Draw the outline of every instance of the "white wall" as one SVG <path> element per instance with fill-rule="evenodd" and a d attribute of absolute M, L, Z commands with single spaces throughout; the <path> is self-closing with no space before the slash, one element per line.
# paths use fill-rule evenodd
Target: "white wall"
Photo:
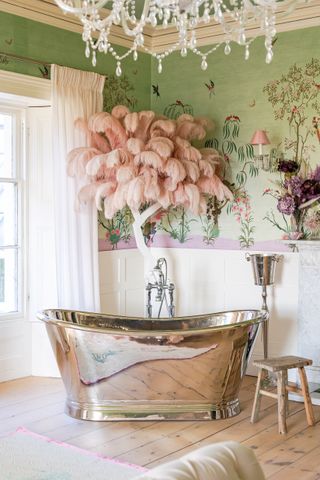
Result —
<path fill-rule="evenodd" d="M 252 265 L 245 260 L 245 251 L 176 249 L 153 249 L 154 258 L 165 257 L 168 263 L 169 277 L 176 285 L 176 315 L 188 315 L 235 309 L 259 309 L 261 305 L 261 288 L 253 284 Z M 102 312 L 131 315 L 144 315 L 144 277 L 142 255 L 136 250 L 121 250 L 123 251 L 100 252 L 99 257 L 100 266 L 101 300 Z M 294 253 L 285 253 L 283 258 L 277 266 L 275 285 L 268 287 L 268 303 L 270 314 L 269 356 L 296 354 L 297 334 L 298 284 L 298 255 Z M 262 358 L 263 350 L 261 338 L 257 338 L 253 358 Z M 255 374 L 255 369 L 250 366 L 247 373 Z"/>

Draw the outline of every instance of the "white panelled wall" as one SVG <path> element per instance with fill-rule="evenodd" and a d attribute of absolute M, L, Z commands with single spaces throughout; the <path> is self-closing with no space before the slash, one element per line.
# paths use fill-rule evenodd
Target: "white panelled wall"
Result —
<path fill-rule="evenodd" d="M 178 249 L 160 249 L 153 249 L 154 258 L 165 257 L 168 263 L 169 278 L 176 285 L 175 301 L 177 315 L 189 315 L 236 309 L 259 309 L 261 305 L 261 288 L 254 285 L 251 264 L 245 260 L 245 251 Z M 99 252 L 100 274 L 101 307 L 103 312 L 126 315 L 144 315 L 144 279 L 143 260 L 139 250 L 122 250 L 109 252 Z M 273 356 L 297 353 L 298 274 L 298 253 L 284 253 L 283 259 L 277 264 L 275 286 L 268 286 L 268 304 L 270 311 L 269 355 Z M 263 357 L 262 340 L 258 337 L 252 359 Z M 255 374 L 255 369 L 250 365 L 248 373 Z"/>

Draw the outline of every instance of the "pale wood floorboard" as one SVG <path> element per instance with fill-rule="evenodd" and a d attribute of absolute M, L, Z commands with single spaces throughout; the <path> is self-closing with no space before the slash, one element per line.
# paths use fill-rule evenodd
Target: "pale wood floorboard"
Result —
<path fill-rule="evenodd" d="M 37 433 L 121 460 L 139 464 L 150 468 L 178 457 L 198 447 L 225 440 L 236 440 L 254 449 L 267 478 L 273 480 L 320 480 L 320 407 L 314 407 L 317 424 L 308 428 L 303 403 L 290 402 L 290 416 L 288 420 L 288 434 L 278 435 L 276 401 L 270 398 L 262 398 L 260 420 L 254 424 L 249 423 L 256 379 L 252 377 L 245 377 L 240 395 L 242 411 L 238 416 L 226 420 L 207 422 L 119 422 L 111 423 L 78 421 L 63 414 L 65 393 L 60 379 L 29 377 L 0 384 L 0 437 L 23 426 Z"/>

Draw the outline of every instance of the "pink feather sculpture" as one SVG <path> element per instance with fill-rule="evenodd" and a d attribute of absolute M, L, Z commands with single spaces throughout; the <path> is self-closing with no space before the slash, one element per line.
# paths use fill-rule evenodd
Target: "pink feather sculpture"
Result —
<path fill-rule="evenodd" d="M 223 182 L 219 175 L 222 160 L 218 152 L 212 149 L 198 149 L 190 144 L 193 139 L 202 140 L 209 125 L 208 121 L 188 115 L 182 115 L 176 120 L 168 119 L 151 111 L 131 112 L 125 107 L 120 105 L 113 108 L 111 113 L 102 112 L 91 116 L 88 121 L 78 120 L 75 125 L 86 133 L 88 146 L 75 149 L 69 153 L 67 170 L 68 174 L 82 179 L 82 187 L 79 193 L 79 200 L 84 201 L 95 200 L 98 209 L 104 209 L 105 218 L 111 219 L 117 211 L 128 205 L 135 219 L 133 227 L 138 247 L 142 253 L 150 258 L 150 251 L 144 243 L 141 228 L 146 221 L 158 211 L 173 206 L 183 206 L 197 216 L 206 212 L 206 196 L 216 196 L 219 201 L 226 199 L 232 200 L 233 194 Z"/>

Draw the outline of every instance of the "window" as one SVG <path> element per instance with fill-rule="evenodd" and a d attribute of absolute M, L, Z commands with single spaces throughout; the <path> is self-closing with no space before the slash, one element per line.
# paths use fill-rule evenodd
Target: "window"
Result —
<path fill-rule="evenodd" d="M 21 208 L 22 188 L 21 173 L 23 148 L 22 147 L 22 112 L 18 110 L 2 108 L 0 104 L 0 314 L 16 313 L 20 311 L 22 303 L 21 298 L 21 227 L 22 223 Z"/>

